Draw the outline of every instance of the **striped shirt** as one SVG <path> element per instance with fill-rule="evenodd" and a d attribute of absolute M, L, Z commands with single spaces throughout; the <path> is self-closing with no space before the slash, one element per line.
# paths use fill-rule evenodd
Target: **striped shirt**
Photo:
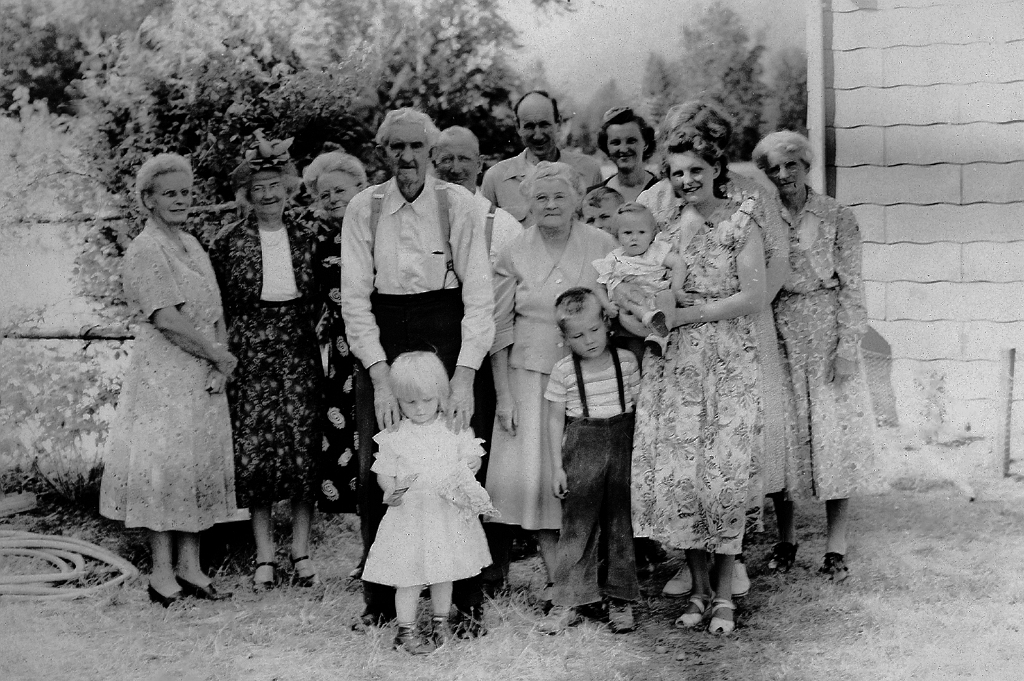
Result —
<path fill-rule="evenodd" d="M 622 413 L 614 364 L 610 360 L 606 368 L 591 374 L 585 364 L 581 367 L 584 378 L 590 418 L 609 418 Z M 548 401 L 565 404 L 565 412 L 567 417 L 582 417 L 583 413 L 573 360 L 573 356 L 569 355 L 561 359 L 553 366 L 544 396 Z M 617 349 L 622 371 L 627 412 L 633 411 L 639 387 L 640 375 L 637 361 L 632 352 L 622 349 Z"/>

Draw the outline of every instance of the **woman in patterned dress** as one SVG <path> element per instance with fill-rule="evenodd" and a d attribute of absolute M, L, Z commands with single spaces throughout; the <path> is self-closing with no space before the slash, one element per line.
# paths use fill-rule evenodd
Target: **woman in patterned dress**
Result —
<path fill-rule="evenodd" d="M 775 298 L 789 272 L 789 249 L 788 226 L 781 218 L 781 205 L 775 191 L 741 174 L 732 173 L 724 186 L 725 194 L 740 203 L 747 198 L 756 198 L 763 206 L 764 220 L 761 224 L 766 268 L 766 303 L 755 319 L 755 334 L 760 373 L 759 383 L 762 397 L 763 423 L 761 445 L 753 452 L 751 481 L 748 489 L 747 532 L 763 531 L 763 497 L 785 490 L 787 453 L 793 440 L 794 408 L 790 378 L 783 364 L 770 302 Z M 699 99 L 670 107 L 659 129 L 661 144 L 671 138 L 676 130 L 701 126 L 713 128 L 720 137 L 722 147 L 728 147 L 733 127 L 726 115 L 714 106 Z M 678 195 L 668 179 L 663 179 L 641 195 L 638 201 L 649 208 L 662 228 L 677 219 L 685 203 L 685 197 Z M 680 597 L 690 592 L 692 583 L 688 568 L 684 566 L 665 584 L 662 594 Z M 734 569 L 733 596 L 743 596 L 749 591 L 750 583 L 741 554 L 736 559 Z"/>
<path fill-rule="evenodd" d="M 166 607 L 182 594 L 216 599 L 219 595 L 199 566 L 199 532 L 231 519 L 236 510 L 229 410 L 224 389 L 238 362 L 224 344 L 226 337 L 220 294 L 209 258 L 195 238 L 182 230 L 191 204 L 193 177 L 189 162 L 176 154 L 161 154 L 144 163 L 136 177 L 136 200 L 149 218 L 144 230 L 131 242 L 122 260 L 125 295 L 142 313 L 110 436 L 101 488 L 100 511 L 104 516 L 124 522 L 127 527 L 148 527 L 152 554 L 149 596 Z M 177 571 L 171 557 L 177 549 Z"/>
<path fill-rule="evenodd" d="M 286 498 L 292 501 L 291 558 L 297 583 L 308 587 L 319 581 L 309 555 L 309 533 L 318 481 L 319 458 L 321 454 L 321 384 L 323 372 L 315 329 L 318 298 L 314 273 L 315 227 L 293 216 L 284 209 L 301 182 L 287 152 L 290 141 L 266 141 L 260 138 L 231 175 L 239 202 L 251 209 L 244 219 L 225 228 L 216 239 L 211 253 L 223 295 L 230 347 L 239 359 L 236 379 L 229 388 L 239 504 L 250 508 L 258 556 L 253 588 L 260 592 L 276 584 L 275 549 L 272 532 L 271 504 Z"/>
<path fill-rule="evenodd" d="M 761 444 L 761 404 L 754 317 L 765 306 L 765 263 L 761 230 L 765 220 L 760 202 L 752 197 L 741 200 L 726 197 L 727 169 L 720 127 L 698 123 L 677 129 L 668 142 L 663 171 L 679 194 L 704 220 L 677 219 L 666 226 L 665 238 L 671 239 L 688 269 L 685 286 L 687 306 L 677 308 L 667 351 L 662 358 L 649 351 L 644 359 L 634 447 L 632 484 L 634 532 L 684 550 L 693 581 L 693 593 L 676 624 L 688 627 L 701 625 L 710 614 L 710 631 L 728 634 L 734 627 L 734 605 L 731 599 L 734 558 L 741 552 L 753 452 Z M 712 593 L 709 554 L 714 554 L 718 597 Z"/>
<path fill-rule="evenodd" d="M 859 367 L 859 345 L 867 327 L 861 276 L 861 240 L 854 213 L 830 197 L 815 193 L 806 183 L 812 158 L 808 138 L 793 132 L 779 131 L 766 136 L 754 150 L 753 159 L 779 189 L 790 239 L 790 272 L 773 307 L 789 368 L 796 400 L 796 439 L 788 457 L 786 491 L 773 496 L 781 539 L 775 547 L 768 567 L 787 571 L 793 564 L 797 548 L 792 498 L 813 496 L 826 501 L 828 533 L 825 557 L 820 571 L 835 581 L 845 580 L 849 496 L 858 490 L 874 456 L 873 429 L 865 384 Z"/>
<path fill-rule="evenodd" d="M 354 378 L 356 361 L 348 346 L 340 305 L 340 246 L 342 221 L 349 202 L 367 183 L 365 168 L 358 159 L 341 151 L 329 151 L 316 157 L 303 172 L 303 182 L 309 195 L 315 200 L 315 209 L 318 220 L 316 269 L 320 315 L 317 327 L 321 346 L 326 348 L 327 357 L 322 448 L 320 483 L 318 507 L 326 512 L 354 512 L 356 508 L 356 485 L 358 480 L 359 464 L 357 455 Z"/>

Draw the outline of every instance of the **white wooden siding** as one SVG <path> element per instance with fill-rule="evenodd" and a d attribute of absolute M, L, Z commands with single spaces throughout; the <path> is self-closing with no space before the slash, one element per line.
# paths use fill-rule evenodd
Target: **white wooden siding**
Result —
<path fill-rule="evenodd" d="M 914 377 L 935 370 L 945 375 L 951 424 L 980 430 L 990 427 L 1000 348 L 1013 346 L 1024 349 L 1024 3 L 1019 0 L 825 0 L 825 23 L 829 30 L 825 68 L 827 163 L 837 199 L 852 207 L 862 228 L 866 303 L 872 325 L 891 343 L 894 358 L 893 377 L 902 416 L 913 420 L 918 397 Z M 1024 430 L 1024 403 L 1017 408 L 1016 427 Z M 1024 399 L 1020 380 L 1014 399 Z M 1017 372 L 1024 376 L 1023 351 Z"/>

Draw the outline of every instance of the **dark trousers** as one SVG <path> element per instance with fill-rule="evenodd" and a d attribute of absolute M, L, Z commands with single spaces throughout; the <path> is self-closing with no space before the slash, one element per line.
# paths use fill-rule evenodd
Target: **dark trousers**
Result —
<path fill-rule="evenodd" d="M 401 296 L 372 295 L 371 300 L 381 340 L 388 362 L 392 362 L 400 353 L 419 350 L 431 350 L 437 353 L 450 376 L 454 373 L 461 345 L 461 322 L 463 315 L 461 289 L 447 289 L 425 293 Z M 364 561 L 386 511 L 381 490 L 371 469 L 377 448 L 372 438 L 378 431 L 373 404 L 373 384 L 365 368 L 357 366 L 355 383 L 359 440 L 359 501 Z M 475 411 L 471 424 L 478 437 L 489 439 L 494 418 L 495 402 L 493 383 L 486 361 L 478 372 L 474 387 Z M 383 620 L 395 618 L 394 587 L 363 581 L 365 615 Z M 452 599 L 456 609 L 465 614 L 478 613 L 483 597 L 480 576 L 454 582 Z M 478 478 L 486 471 L 483 466 Z"/>
<path fill-rule="evenodd" d="M 556 605 L 575 606 L 601 601 L 602 593 L 610 598 L 628 601 L 637 600 L 640 594 L 636 572 L 631 519 L 630 484 L 634 415 L 626 413 L 610 418 L 578 418 L 567 421 L 562 456 L 569 492 L 562 504 L 562 526 L 559 541 L 553 601 Z M 600 570 L 602 542 L 606 547 L 606 572 Z M 603 585 L 599 572 L 605 572 Z"/>

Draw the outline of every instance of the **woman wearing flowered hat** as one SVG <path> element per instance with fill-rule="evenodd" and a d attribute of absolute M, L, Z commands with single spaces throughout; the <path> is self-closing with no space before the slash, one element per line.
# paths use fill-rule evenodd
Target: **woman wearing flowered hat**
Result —
<path fill-rule="evenodd" d="M 231 177 L 238 201 L 246 208 L 246 217 L 221 231 L 210 252 L 218 275 L 228 327 L 229 347 L 239 360 L 235 379 L 229 388 L 239 506 L 250 508 L 258 558 L 253 588 L 262 592 L 276 583 L 271 504 L 286 498 L 292 501 L 291 556 L 295 582 L 308 587 L 320 581 L 309 557 L 309 532 L 318 479 L 317 464 L 321 451 L 320 412 L 322 372 L 315 330 L 317 301 L 314 273 L 315 230 L 284 211 L 301 182 L 287 151 L 292 141 L 266 140 L 257 132 L 256 145 L 247 151 Z"/>

